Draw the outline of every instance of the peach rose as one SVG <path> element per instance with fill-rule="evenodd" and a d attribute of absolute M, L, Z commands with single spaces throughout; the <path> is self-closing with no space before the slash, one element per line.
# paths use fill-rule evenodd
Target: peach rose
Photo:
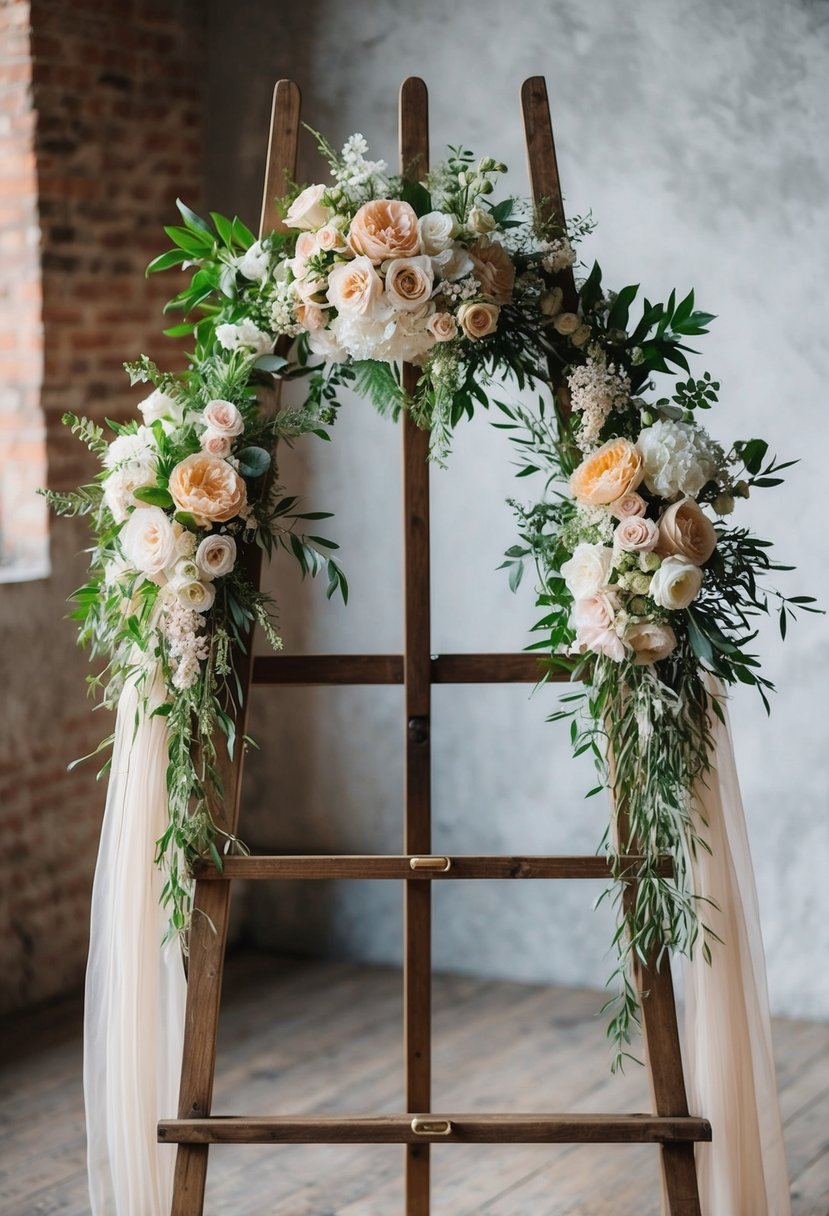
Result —
<path fill-rule="evenodd" d="M 557 332 L 563 335 L 572 335 L 580 328 L 581 324 L 580 318 L 576 314 L 569 312 L 564 312 L 554 317 L 553 325 Z"/>
<path fill-rule="evenodd" d="M 359 256 L 349 262 L 339 263 L 329 274 L 327 299 L 339 312 L 359 315 L 368 318 L 374 317 L 381 311 L 384 292 L 382 280 L 368 256 Z"/>
<path fill-rule="evenodd" d="M 616 519 L 621 520 L 626 518 L 645 515 L 647 508 L 647 502 L 635 491 L 624 495 L 610 505 L 610 512 Z"/>
<path fill-rule="evenodd" d="M 676 635 L 671 627 L 653 622 L 642 622 L 629 626 L 625 633 L 625 640 L 635 653 L 634 665 L 649 665 L 662 660 L 674 650 L 677 644 Z"/>
<path fill-rule="evenodd" d="M 327 316 L 321 307 L 313 303 L 301 303 L 296 306 L 295 310 L 297 321 L 306 331 L 311 332 L 323 328 L 327 320 Z"/>
<path fill-rule="evenodd" d="M 594 506 L 606 505 L 615 502 L 640 484 L 643 476 L 643 463 L 641 455 L 635 445 L 623 437 L 608 441 L 582 461 L 570 477 L 570 489 L 576 499 L 581 503 Z"/>
<path fill-rule="evenodd" d="M 515 267 L 503 245 L 496 241 L 480 240 L 469 250 L 474 266 L 474 273 L 481 285 L 481 292 L 498 305 L 507 304 L 512 297 L 515 280 Z"/>
<path fill-rule="evenodd" d="M 351 223 L 348 239 L 349 245 L 356 254 L 366 256 L 376 264 L 390 258 L 415 256 L 419 252 L 420 242 L 417 217 L 412 207 L 407 203 L 397 200 L 380 199 L 368 202 L 359 209 Z"/>
<path fill-rule="evenodd" d="M 645 517 L 637 516 L 629 516 L 619 522 L 614 532 L 614 543 L 625 552 L 649 552 L 655 548 L 659 537 L 659 530 L 655 522 Z"/>
<path fill-rule="evenodd" d="M 203 452 L 188 456 L 173 468 L 169 481 L 169 491 L 178 509 L 192 514 L 198 525 L 206 528 L 214 522 L 225 522 L 238 515 L 247 503 L 245 483 L 232 466 L 220 457 Z"/>
<path fill-rule="evenodd" d="M 675 555 L 686 558 L 698 566 L 703 565 L 712 555 L 717 543 L 717 534 L 712 524 L 693 498 L 685 498 L 670 506 L 663 514 L 659 522 L 659 534 L 656 552 L 662 557 Z"/>
<path fill-rule="evenodd" d="M 324 185 L 311 185 L 302 191 L 291 204 L 286 214 L 284 222 L 287 227 L 312 231 L 319 229 L 327 222 L 330 216 L 330 209 L 322 203 L 322 199 L 328 188 Z"/>
<path fill-rule="evenodd" d="M 431 317 L 427 325 L 428 331 L 440 342 L 452 341 L 457 335 L 458 329 L 457 323 L 451 313 L 445 312 L 438 312 Z"/>
<path fill-rule="evenodd" d="M 470 339 L 477 340 L 494 332 L 497 327 L 500 308 L 495 304 L 481 301 L 463 303 L 457 313 L 457 319 L 465 335 Z"/>
<path fill-rule="evenodd" d="M 393 261 L 386 274 L 385 285 L 387 298 L 396 310 L 411 312 L 419 309 L 430 300 L 434 279 L 430 257 L 419 256 L 414 258 L 401 258 Z"/>

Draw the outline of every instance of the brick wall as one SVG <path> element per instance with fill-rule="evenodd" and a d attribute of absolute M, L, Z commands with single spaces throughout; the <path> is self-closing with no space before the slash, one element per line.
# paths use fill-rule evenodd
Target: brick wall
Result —
<path fill-rule="evenodd" d="M 3 270 L 0 285 L 0 480 L 0 580 L 37 577 L 48 573 L 48 527 L 45 503 L 33 493 L 44 480 L 46 468 L 45 438 L 40 400 L 42 375 L 41 292 L 37 218 L 37 175 L 34 151 L 35 126 L 32 99 L 32 69 L 29 32 L 29 0 L 0 6 L 0 260 Z"/>
<path fill-rule="evenodd" d="M 30 134 L 29 168 L 36 172 L 40 246 L 21 243 L 21 253 L 38 252 L 39 275 L 20 281 L 33 308 L 42 296 L 42 380 L 39 397 L 46 425 L 49 485 L 63 490 L 88 477 L 94 468 L 82 447 L 61 427 L 60 416 L 68 409 L 98 418 L 127 416 L 135 399 L 120 364 L 143 351 L 172 367 L 175 344 L 162 337 L 161 305 L 175 289 L 172 275 L 144 279 L 146 262 L 164 247 L 163 223 L 175 222 L 175 195 L 202 206 L 205 20 L 202 0 L 32 0 L 31 5 L 14 0 L 0 7 L 0 20 L 13 27 L 22 81 L 29 79 L 35 118 L 11 114 L 12 126 Z M 12 872 L 0 886 L 0 1004 L 9 1009 L 44 999 L 80 983 L 85 962 L 89 894 L 104 796 L 93 762 L 67 774 L 67 762 L 91 750 L 112 727 L 104 712 L 93 713 L 84 693 L 85 658 L 74 649 L 74 627 L 63 619 L 66 598 L 83 579 L 84 521 L 51 521 L 51 574 L 48 580 L 0 586 L 3 697 L 0 712 L 0 833 Z M 37 343 L 22 328 L 11 344 L 23 367 Z M 31 196 L 29 179 L 9 191 L 16 206 Z M 24 62 L 30 24 L 30 67 Z"/>

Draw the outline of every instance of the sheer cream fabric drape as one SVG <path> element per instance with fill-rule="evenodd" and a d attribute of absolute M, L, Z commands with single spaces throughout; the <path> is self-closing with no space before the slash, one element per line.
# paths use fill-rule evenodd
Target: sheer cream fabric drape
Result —
<path fill-rule="evenodd" d="M 84 1088 L 87 1126 L 89 1186 L 92 1216 L 169 1216 L 175 1147 L 156 1143 L 157 1119 L 176 1114 L 183 1032 L 186 982 L 178 943 L 161 946 L 168 914 L 159 906 L 163 877 L 154 863 L 155 843 L 167 825 L 166 718 L 148 714 L 163 698 L 163 682 L 155 670 L 146 713 L 134 679 L 127 684 L 119 701 L 110 779 L 94 882 L 86 988 L 84 1047 Z"/>

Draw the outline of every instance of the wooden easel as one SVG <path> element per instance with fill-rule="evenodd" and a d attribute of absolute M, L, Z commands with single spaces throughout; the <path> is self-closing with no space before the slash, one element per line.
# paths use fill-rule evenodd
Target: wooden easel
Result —
<path fill-rule="evenodd" d="M 608 863 L 600 857 L 524 856 L 436 856 L 431 853 L 430 707 L 433 683 L 535 683 L 541 674 L 538 659 L 530 654 L 453 654 L 434 657 L 431 652 L 428 435 L 403 416 L 405 639 L 404 655 L 334 655 L 252 658 L 252 646 L 238 664 L 243 685 L 403 684 L 405 692 L 405 800 L 404 853 L 391 856 L 236 856 L 227 858 L 221 875 L 207 860 L 197 867 L 191 945 L 185 1041 L 178 1118 L 159 1123 L 159 1140 L 178 1143 L 172 1216 L 201 1216 L 210 1143 L 396 1143 L 406 1146 L 405 1216 L 428 1216 L 430 1209 L 430 1148 L 435 1143 L 658 1143 L 669 1216 L 700 1216 L 693 1144 L 712 1138 L 708 1121 L 688 1114 L 670 969 L 638 966 L 635 978 L 641 995 L 645 1045 L 654 1102 L 653 1114 L 608 1115 L 538 1114 L 452 1114 L 431 1111 L 431 883 L 456 879 L 607 879 Z M 405 900 L 404 1033 L 406 1112 L 395 1115 L 224 1117 L 211 1115 L 218 1018 L 231 886 L 234 879 L 402 879 Z M 521 96 L 534 202 L 563 211 L 545 81 L 538 76 L 525 81 Z M 297 85 L 282 80 L 275 89 L 261 231 L 280 227 L 272 201 L 284 188 L 285 173 L 295 174 L 300 102 Z M 400 93 L 400 160 L 403 173 L 415 165 L 419 176 L 426 172 L 429 154 L 427 92 L 420 78 L 406 79 Z M 215 810 L 221 826 L 234 833 L 239 819 L 241 755 L 226 773 L 227 802 Z M 561 277 L 567 307 L 574 309 L 577 299 L 572 273 Z M 413 389 L 418 370 L 404 367 L 405 387 Z M 237 738 L 244 736 L 244 709 L 238 715 Z M 257 557 L 251 574 L 260 577 Z"/>

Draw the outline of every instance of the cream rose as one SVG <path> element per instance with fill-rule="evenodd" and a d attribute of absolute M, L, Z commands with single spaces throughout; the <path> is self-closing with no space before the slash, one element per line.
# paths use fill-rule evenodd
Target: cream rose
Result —
<path fill-rule="evenodd" d="M 237 548 L 235 540 L 231 537 L 226 535 L 213 535 L 205 538 L 201 541 L 195 554 L 195 562 L 201 575 L 208 580 L 220 577 L 229 573 L 234 567 L 237 555 Z"/>
<path fill-rule="evenodd" d="M 319 330 L 325 326 L 327 319 L 327 315 L 323 308 L 314 303 L 300 303 L 295 308 L 295 312 L 298 323 L 308 332 Z"/>
<path fill-rule="evenodd" d="M 318 250 L 318 235 L 309 231 L 302 231 L 296 240 L 294 264 L 295 269 L 301 269 L 303 273 L 295 276 L 299 278 L 304 277 L 307 262 Z"/>
<path fill-rule="evenodd" d="M 437 312 L 430 317 L 427 327 L 428 331 L 440 342 L 452 341 L 457 335 L 458 331 L 457 322 L 450 312 Z"/>
<path fill-rule="evenodd" d="M 224 458 L 229 455 L 232 449 L 232 439 L 226 435 L 208 428 L 201 435 L 199 440 L 202 451 L 206 452 L 212 455 Z"/>
<path fill-rule="evenodd" d="M 156 575 L 175 562 L 177 555 L 176 539 L 170 519 L 160 507 L 147 506 L 134 511 L 121 530 L 120 541 L 125 557 L 135 569 L 148 575 Z"/>
<path fill-rule="evenodd" d="M 332 252 L 345 250 L 347 246 L 342 231 L 333 224 L 326 224 L 316 232 L 315 236 L 318 249 L 324 252 Z"/>
<path fill-rule="evenodd" d="M 652 577 L 649 592 L 651 597 L 659 606 L 669 610 L 681 610 L 686 608 L 698 595 L 702 585 L 703 575 L 699 567 L 684 557 L 671 556 L 664 559 L 661 565 Z"/>
<path fill-rule="evenodd" d="M 653 622 L 641 622 L 629 626 L 625 633 L 625 641 L 635 652 L 634 665 L 650 665 L 667 657 L 676 647 L 677 639 L 673 629 L 669 626 Z"/>
<path fill-rule="evenodd" d="M 328 188 L 324 185 L 319 184 L 309 186 L 301 192 L 291 204 L 286 214 L 284 222 L 287 227 L 312 231 L 319 229 L 327 222 L 331 214 L 331 209 L 323 204 L 322 200 Z"/>
<path fill-rule="evenodd" d="M 484 238 L 478 242 L 469 251 L 474 267 L 474 273 L 481 285 L 481 291 L 496 304 L 501 305 L 508 303 L 512 297 L 515 281 L 515 266 L 501 243 Z"/>
<path fill-rule="evenodd" d="M 349 262 L 344 262 L 336 266 L 329 274 L 327 299 L 341 313 L 356 314 L 368 319 L 378 317 L 387 306 L 384 300 L 383 282 L 368 256 L 359 256 Z"/>
<path fill-rule="evenodd" d="M 540 307 L 543 314 L 548 317 L 552 318 L 560 314 L 563 306 L 563 290 L 559 287 L 555 287 L 550 290 L 543 293 L 540 298 Z"/>
<path fill-rule="evenodd" d="M 198 612 L 203 612 L 209 610 L 215 601 L 216 591 L 212 584 L 195 578 L 180 577 L 173 580 L 170 586 L 181 604 Z"/>
<path fill-rule="evenodd" d="M 631 491 L 610 504 L 610 512 L 617 520 L 644 515 L 647 509 L 647 503 L 637 492 Z"/>
<path fill-rule="evenodd" d="M 418 228 L 420 239 L 420 243 L 423 254 L 433 256 L 440 253 L 451 245 L 455 230 L 455 222 L 452 216 L 438 211 L 434 211 L 420 217 L 418 221 Z"/>
<path fill-rule="evenodd" d="M 116 523 L 122 523 L 127 519 L 130 509 L 145 506 L 133 496 L 135 490 L 157 484 L 157 467 L 154 459 L 131 462 L 115 470 L 107 476 L 102 484 L 104 500 Z"/>
<path fill-rule="evenodd" d="M 491 214 L 476 206 L 471 208 L 467 220 L 467 226 L 472 233 L 479 235 L 484 235 L 492 231 L 496 226 L 496 221 L 492 218 Z"/>
<path fill-rule="evenodd" d="M 622 550 L 626 552 L 648 552 L 654 550 L 659 539 L 659 528 L 654 521 L 642 516 L 630 516 L 621 520 L 614 531 L 614 543 Z"/>
<path fill-rule="evenodd" d="M 659 536 L 656 551 L 662 556 L 678 555 L 687 559 L 701 567 L 712 555 L 717 543 L 717 535 L 712 523 L 704 514 L 694 499 L 685 498 L 669 507 L 663 514 L 659 522 Z"/>
<path fill-rule="evenodd" d="M 557 332 L 563 335 L 572 335 L 579 329 L 581 322 L 579 318 L 576 314 L 569 312 L 559 313 L 554 319 L 553 325 Z"/>
<path fill-rule="evenodd" d="M 208 402 L 203 412 L 203 419 L 207 426 L 213 431 L 231 438 L 238 436 L 244 431 L 244 423 L 241 413 L 233 403 L 222 399 L 215 399 Z"/>
<path fill-rule="evenodd" d="M 200 526 L 208 526 L 214 522 L 225 522 L 238 515 L 247 503 L 245 483 L 232 466 L 220 457 L 203 452 L 188 456 L 173 468 L 169 481 L 169 491 L 178 509 L 190 513 Z"/>
<path fill-rule="evenodd" d="M 430 300 L 434 279 L 430 258 L 426 256 L 419 256 L 414 258 L 403 258 L 394 260 L 388 268 L 385 281 L 386 297 L 393 307 L 400 311 L 416 311 Z"/>
<path fill-rule="evenodd" d="M 458 311 L 457 320 L 466 336 L 471 339 L 476 340 L 484 337 L 494 332 L 497 328 L 500 309 L 496 304 L 482 301 L 475 301 L 462 304 Z"/>
<path fill-rule="evenodd" d="M 570 476 L 570 489 L 577 501 L 586 505 L 597 506 L 614 503 L 639 485 L 643 475 L 642 457 L 636 447 L 625 438 L 609 440 L 583 461 Z"/>
<path fill-rule="evenodd" d="M 359 209 L 351 223 L 348 238 L 349 245 L 356 254 L 366 256 L 375 264 L 391 258 L 416 256 L 420 250 L 420 240 L 417 217 L 412 207 L 407 203 L 397 200 L 380 199 L 368 202 Z"/>
<path fill-rule="evenodd" d="M 599 544 L 583 543 L 577 545 L 570 559 L 562 564 L 560 572 L 575 601 L 594 596 L 605 588 L 612 561 L 612 548 Z"/>

